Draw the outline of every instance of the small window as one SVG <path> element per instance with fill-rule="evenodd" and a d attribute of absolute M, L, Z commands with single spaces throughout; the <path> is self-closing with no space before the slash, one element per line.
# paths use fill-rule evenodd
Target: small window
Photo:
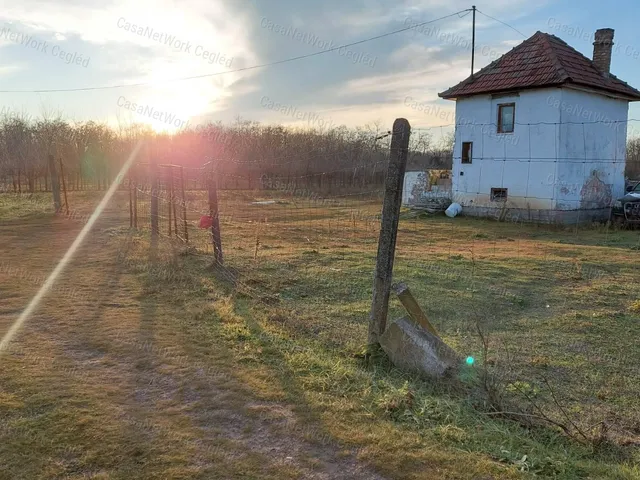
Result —
<path fill-rule="evenodd" d="M 508 189 L 504 188 L 491 188 L 491 201 L 500 202 L 506 202 Z"/>
<path fill-rule="evenodd" d="M 513 133 L 514 129 L 515 121 L 515 103 L 511 103 L 507 104 L 502 104 L 498 105 L 498 116 L 497 133 Z"/>
<path fill-rule="evenodd" d="M 462 148 L 461 163 L 464 164 L 471 164 L 472 162 L 472 142 L 463 142 L 462 144 Z"/>

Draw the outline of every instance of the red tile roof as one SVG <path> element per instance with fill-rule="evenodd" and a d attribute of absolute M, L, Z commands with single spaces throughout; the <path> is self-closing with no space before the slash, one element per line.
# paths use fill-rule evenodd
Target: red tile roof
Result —
<path fill-rule="evenodd" d="M 440 97 L 448 99 L 478 94 L 502 92 L 532 88 L 567 85 L 572 84 L 621 95 L 631 100 L 640 100 L 640 92 L 611 74 L 607 77 L 602 75 L 591 60 L 570 46 L 558 37 L 538 31 L 531 37 L 498 59 L 455 86 L 439 94 Z"/>

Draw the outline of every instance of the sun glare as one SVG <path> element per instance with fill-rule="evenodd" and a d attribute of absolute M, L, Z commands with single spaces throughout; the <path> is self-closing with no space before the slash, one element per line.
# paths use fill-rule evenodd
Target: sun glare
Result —
<path fill-rule="evenodd" d="M 148 124 L 154 131 L 159 132 L 173 133 L 193 126 L 192 120 L 212 110 L 212 106 L 222 93 L 209 79 L 196 79 L 186 82 L 165 82 L 169 78 L 175 77 L 178 73 L 175 65 L 159 64 L 153 69 L 152 78 L 156 80 L 155 85 L 140 97 L 140 103 L 147 107 L 147 113 L 153 109 L 153 115 L 142 115 L 144 123 Z"/>
<path fill-rule="evenodd" d="M 170 84 L 161 88 L 156 88 L 147 95 L 141 97 L 140 104 L 147 108 L 146 113 L 137 116 L 142 122 L 147 124 L 156 132 L 174 133 L 195 126 L 193 119 L 199 117 L 211 110 L 211 106 L 219 96 L 216 87 L 209 85 L 205 88 L 199 85 L 192 88 L 184 88 L 184 86 Z"/>
<path fill-rule="evenodd" d="M 50 289 L 72 258 L 116 191 L 119 187 L 122 180 L 135 160 L 141 147 L 141 142 L 137 143 L 118 175 L 92 214 L 89 219 L 63 257 L 59 262 L 23 311 L 0 340 L 0 353 L 7 348 L 9 344 L 14 337 L 20 330 L 29 317 L 38 306 L 44 296 Z"/>
<path fill-rule="evenodd" d="M 151 80 L 151 85 L 137 92 L 119 96 L 117 100 L 119 109 L 116 118 L 126 123 L 146 125 L 158 133 L 175 133 L 188 128 L 193 128 L 202 117 L 216 110 L 216 104 L 224 95 L 224 85 L 217 84 L 209 78 L 198 78 L 181 82 L 175 82 L 170 80 L 181 75 L 197 74 L 202 72 L 189 62 L 182 59 L 181 63 L 156 62 L 146 77 L 146 81 Z"/>

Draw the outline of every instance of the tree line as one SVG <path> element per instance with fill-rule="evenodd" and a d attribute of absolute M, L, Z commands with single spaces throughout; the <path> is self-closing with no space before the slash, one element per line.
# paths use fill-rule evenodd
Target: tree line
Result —
<path fill-rule="evenodd" d="M 296 184 L 308 188 L 324 189 L 364 187 L 383 184 L 389 152 L 390 134 L 378 123 L 358 128 L 337 127 L 327 130 L 305 129 L 238 120 L 232 124 L 211 123 L 171 134 L 153 132 L 147 125 L 134 125 L 123 128 L 112 128 L 96 122 L 73 123 L 59 119 L 32 119 L 13 115 L 0 119 L 0 191 L 31 192 L 50 189 L 49 156 L 54 156 L 56 168 L 62 168 L 68 190 L 105 189 L 115 178 L 137 141 L 141 141 L 150 146 L 140 157 L 134 170 L 141 184 L 148 180 L 150 162 L 183 166 L 187 188 L 205 188 L 210 171 L 216 171 L 220 189 L 249 189 L 264 187 L 265 183 Z M 437 140 L 427 131 L 416 131 L 411 134 L 408 170 L 450 169 L 452 162 L 453 134 L 448 134 Z M 626 177 L 633 179 L 640 178 L 640 138 L 628 141 Z"/>
<path fill-rule="evenodd" d="M 628 179 L 633 180 L 640 180 L 640 138 L 631 138 L 627 143 L 626 164 L 625 175 Z"/>
<path fill-rule="evenodd" d="M 204 186 L 210 170 L 215 170 L 221 188 L 259 188 L 265 180 L 292 183 L 320 188 L 345 187 L 359 187 L 383 183 L 389 152 L 390 134 L 378 124 L 357 128 L 338 127 L 327 130 L 305 129 L 238 120 L 232 124 L 213 123 L 170 134 L 155 132 L 144 124 L 115 129 L 96 122 L 72 123 L 59 119 L 45 119 L 33 120 L 16 116 L 8 116 L 0 120 L 0 185 L 3 191 L 30 192 L 49 189 L 50 177 L 48 157 L 54 156 L 56 167 L 63 169 L 68 190 L 105 189 L 113 181 L 136 143 L 142 141 L 149 146 L 140 157 L 134 170 L 142 183 L 149 175 L 148 166 L 152 160 L 157 164 L 182 165 L 189 188 Z M 409 168 L 446 168 L 451 165 L 452 136 L 437 144 L 427 132 L 412 133 Z"/>

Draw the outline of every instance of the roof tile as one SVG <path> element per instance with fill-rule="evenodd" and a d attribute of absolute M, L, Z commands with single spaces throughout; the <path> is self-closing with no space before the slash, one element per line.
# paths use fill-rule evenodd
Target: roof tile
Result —
<path fill-rule="evenodd" d="M 530 88 L 576 84 L 626 96 L 633 100 L 640 100 L 640 92 L 611 74 L 607 77 L 601 74 L 590 59 L 586 57 L 556 36 L 536 31 L 534 35 L 495 61 L 455 86 L 439 94 L 440 97 L 449 99 L 477 94 L 499 92 L 521 88 Z"/>

